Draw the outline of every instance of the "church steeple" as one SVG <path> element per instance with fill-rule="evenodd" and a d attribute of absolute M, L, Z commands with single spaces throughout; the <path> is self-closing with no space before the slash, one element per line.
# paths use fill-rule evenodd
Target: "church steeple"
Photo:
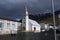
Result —
<path fill-rule="evenodd" d="M 25 12 L 26 16 L 26 31 L 29 31 L 29 23 L 28 19 L 29 19 L 28 15 L 28 11 L 26 6 L 25 8 L 26 14 Z"/>
<path fill-rule="evenodd" d="M 28 13 L 27 6 L 25 6 L 25 13 L 23 15 L 22 27 L 25 27 L 25 31 L 29 31 L 29 18 Z"/>
<path fill-rule="evenodd" d="M 26 6 L 25 5 L 26 16 L 28 16 L 28 11 Z"/>

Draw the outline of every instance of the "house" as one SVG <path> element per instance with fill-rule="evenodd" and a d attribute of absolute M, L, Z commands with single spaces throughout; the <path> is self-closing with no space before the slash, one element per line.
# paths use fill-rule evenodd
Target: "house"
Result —
<path fill-rule="evenodd" d="M 19 21 L 10 19 L 11 18 L 1 17 L 0 18 L 0 34 L 7 34 L 14 33 L 18 33 L 16 32 L 20 29 L 18 29 L 21 25 L 21 23 Z"/>
<path fill-rule="evenodd" d="M 23 14 L 22 23 L 22 30 L 28 32 L 34 32 L 32 31 L 36 32 L 40 32 L 41 28 L 40 24 L 35 21 L 36 20 L 29 19 L 27 8 L 24 9 L 26 9 L 26 13 Z"/>
<path fill-rule="evenodd" d="M 41 27 L 41 31 L 48 31 L 50 27 L 48 23 L 40 23 Z"/>

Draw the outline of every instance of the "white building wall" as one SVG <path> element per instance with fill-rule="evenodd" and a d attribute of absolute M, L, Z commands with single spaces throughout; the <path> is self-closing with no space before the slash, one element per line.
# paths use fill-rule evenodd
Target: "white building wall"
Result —
<path fill-rule="evenodd" d="M 3 24 L 3 26 L 1 28 L 0 26 L 0 31 L 3 30 L 4 25 L 4 21 L 5 20 L 0 19 L 0 23 L 1 21 Z"/>
<path fill-rule="evenodd" d="M 7 24 L 7 20 L 4 20 L 4 25 L 3 29 L 4 31 L 8 31 Z"/>
<path fill-rule="evenodd" d="M 18 26 L 17 24 L 18 28 L 16 29 L 21 30 L 22 30 L 22 23 L 18 22 Z"/>
<path fill-rule="evenodd" d="M 18 28 L 17 22 L 11 22 L 11 26 L 12 24 L 10 31 L 11 29 L 12 33 L 17 33 L 17 29 L 18 31 L 17 26 Z"/>
<path fill-rule="evenodd" d="M 45 30 L 49 30 L 49 24 L 45 24 Z"/>
<path fill-rule="evenodd" d="M 26 19 L 26 31 L 29 31 L 29 23 L 28 19 L 29 19 L 27 14 Z"/>
<path fill-rule="evenodd" d="M 40 32 L 41 30 L 40 26 L 38 26 L 32 25 L 32 31 L 34 31 L 34 26 L 36 29 L 35 31 Z"/>
<path fill-rule="evenodd" d="M 1 22 L 4 24 L 2 25 L 4 26 L 0 27 L 0 31 L 5 32 L 16 33 L 17 33 L 18 27 L 19 27 L 20 29 L 21 23 L 19 22 L 12 21 L 0 19 L 0 23 Z M 11 24 L 8 26 L 7 23 Z M 20 25 L 18 25 L 19 23 Z M 13 24 L 14 24 L 14 25 L 13 26 Z M 2 30 L 1 31 L 1 29 L 2 29 Z"/>
<path fill-rule="evenodd" d="M 38 27 L 37 25 L 36 30 L 40 32 L 40 28 L 41 29 L 39 25 Z"/>
<path fill-rule="evenodd" d="M 32 31 L 32 25 L 29 21 L 29 31 Z"/>

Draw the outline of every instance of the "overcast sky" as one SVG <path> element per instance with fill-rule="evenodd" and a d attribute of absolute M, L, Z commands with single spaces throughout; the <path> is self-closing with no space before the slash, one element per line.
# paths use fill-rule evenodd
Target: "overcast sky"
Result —
<path fill-rule="evenodd" d="M 37 14 L 41 13 L 52 12 L 52 8 L 51 3 L 52 5 L 51 0 L 0 0 L 0 16 L 5 16 L 15 18 L 21 18 L 23 13 L 24 13 L 25 9 L 24 11 L 25 2 L 28 8 L 29 14 Z M 59 10 L 60 8 L 60 0 L 54 0 L 55 6 L 55 10 Z"/>

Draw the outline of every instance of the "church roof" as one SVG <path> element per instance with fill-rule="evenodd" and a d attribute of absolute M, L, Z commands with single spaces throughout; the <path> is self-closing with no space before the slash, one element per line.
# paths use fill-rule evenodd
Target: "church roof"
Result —
<path fill-rule="evenodd" d="M 31 25 L 37 25 L 35 26 L 39 25 L 40 27 L 40 24 L 34 20 L 30 19 L 29 18 L 29 23 L 33 24 Z M 22 19 L 20 21 L 22 24 Z"/>
<path fill-rule="evenodd" d="M 38 26 L 40 24 L 35 21 L 31 19 L 29 19 L 29 22 L 34 25 Z"/>

